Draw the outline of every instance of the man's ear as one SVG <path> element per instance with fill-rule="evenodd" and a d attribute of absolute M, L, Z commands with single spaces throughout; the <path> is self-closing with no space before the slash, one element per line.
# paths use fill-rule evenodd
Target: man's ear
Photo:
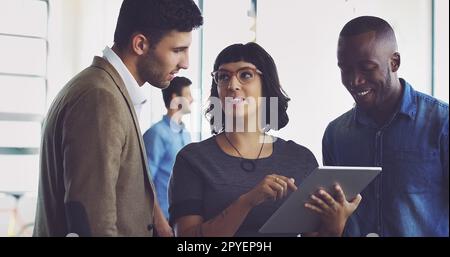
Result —
<path fill-rule="evenodd" d="M 149 45 L 149 40 L 144 35 L 140 33 L 137 33 L 132 36 L 131 45 L 131 49 L 134 53 L 138 55 L 142 55 L 146 53 L 148 51 Z"/>
<path fill-rule="evenodd" d="M 182 104 L 180 103 L 180 99 L 178 99 L 176 98 L 181 96 L 179 96 L 175 93 L 172 93 L 171 97 L 171 101 L 174 101 L 176 99 L 178 100 L 174 103 L 178 103 L 177 110 L 180 110 L 182 108 Z"/>
<path fill-rule="evenodd" d="M 394 53 L 393 54 L 391 58 L 390 63 L 390 64 L 392 72 L 397 72 L 400 66 L 401 61 L 400 54 L 401 53 L 396 52 Z"/>
<path fill-rule="evenodd" d="M 175 93 L 172 93 L 171 98 L 172 100 L 177 97 L 179 96 Z"/>

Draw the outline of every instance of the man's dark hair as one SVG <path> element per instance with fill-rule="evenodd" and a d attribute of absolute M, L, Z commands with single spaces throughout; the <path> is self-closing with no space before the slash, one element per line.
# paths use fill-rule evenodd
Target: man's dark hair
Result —
<path fill-rule="evenodd" d="M 163 99 L 166 107 L 168 109 L 170 108 L 170 104 L 172 99 L 172 96 L 175 92 L 176 96 L 181 96 L 182 91 L 184 87 L 188 87 L 192 84 L 191 80 L 185 77 L 175 77 L 175 78 L 171 80 L 170 85 L 166 88 L 162 90 Z"/>
<path fill-rule="evenodd" d="M 141 33 L 150 39 L 152 46 L 155 46 L 166 34 L 172 30 L 183 32 L 189 32 L 203 24 L 203 18 L 199 9 L 195 3 L 191 0 L 124 0 L 121 7 L 114 36 L 114 42 L 119 49 L 125 48 L 134 34 Z"/>
<path fill-rule="evenodd" d="M 288 102 L 290 99 L 283 90 L 280 83 L 276 66 L 273 59 L 261 46 L 256 43 L 251 42 L 246 44 L 234 44 L 227 47 L 218 54 L 214 66 L 214 71 L 218 70 L 219 67 L 224 64 L 229 63 L 242 61 L 250 63 L 256 66 L 256 68 L 262 72 L 261 78 L 262 84 L 262 96 L 267 98 L 265 105 L 267 109 L 266 114 L 266 123 L 270 121 L 270 97 L 278 97 L 278 124 L 260 124 L 268 130 L 273 129 L 278 130 L 286 126 L 289 121 L 289 118 L 287 114 Z M 217 134 L 221 132 L 225 129 L 225 115 L 222 110 L 222 123 L 220 128 L 214 128 L 214 117 L 210 114 L 214 108 L 213 104 L 210 103 L 206 111 L 206 115 L 210 122 L 212 134 Z M 212 80 L 210 97 L 218 97 L 217 84 Z"/>
<path fill-rule="evenodd" d="M 370 16 L 361 16 L 351 20 L 347 23 L 345 25 L 338 36 L 342 37 L 346 37 L 355 36 L 364 33 L 372 31 L 376 33 L 376 37 L 379 38 L 395 39 L 395 34 L 392 28 L 389 23 L 382 19 L 378 17 Z"/>

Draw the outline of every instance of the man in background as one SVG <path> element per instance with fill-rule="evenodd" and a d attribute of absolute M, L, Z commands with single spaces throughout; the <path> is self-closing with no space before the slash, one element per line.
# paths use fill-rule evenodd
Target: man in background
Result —
<path fill-rule="evenodd" d="M 183 147 L 191 142 L 191 138 L 182 119 L 183 115 L 189 114 L 191 111 L 190 106 L 193 101 L 191 94 L 190 87 L 192 83 L 188 78 L 182 77 L 175 77 L 167 88 L 162 90 L 163 99 L 167 110 L 167 114 L 163 116 L 162 120 L 152 126 L 143 136 L 146 148 L 149 165 L 151 174 L 149 174 L 152 178 L 154 182 L 158 201 L 166 219 L 169 219 L 168 208 L 168 185 L 177 154 Z"/>

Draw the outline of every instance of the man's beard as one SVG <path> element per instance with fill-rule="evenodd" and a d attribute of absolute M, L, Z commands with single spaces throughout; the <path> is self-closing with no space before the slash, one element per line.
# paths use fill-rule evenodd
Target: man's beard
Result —
<path fill-rule="evenodd" d="M 160 73 L 161 69 L 161 65 L 155 60 L 157 60 L 151 48 L 146 55 L 141 57 L 138 62 L 137 68 L 137 72 L 140 78 L 142 78 L 144 82 L 147 82 L 153 86 L 157 87 L 162 89 L 167 87 L 170 82 L 168 81 L 164 81 L 164 75 Z"/>

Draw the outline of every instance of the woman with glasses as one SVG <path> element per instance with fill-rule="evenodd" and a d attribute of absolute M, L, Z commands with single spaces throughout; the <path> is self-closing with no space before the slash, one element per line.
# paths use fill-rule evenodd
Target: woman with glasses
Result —
<path fill-rule="evenodd" d="M 297 189 L 296 185 L 319 165 L 310 150 L 292 141 L 288 141 L 265 134 L 271 129 L 277 130 L 286 126 L 289 120 L 286 112 L 289 99 L 281 88 L 275 64 L 270 55 L 256 43 L 228 45 L 217 57 L 214 67 L 209 105 L 206 113 L 210 121 L 211 129 L 214 136 L 201 142 L 188 145 L 179 152 L 174 168 L 169 190 L 170 208 L 170 222 L 178 236 L 258 236 L 258 230 L 282 203 L 289 192 Z M 356 209 L 360 199 L 360 195 L 351 202 L 346 201 L 341 189 L 336 187 L 336 199 L 325 192 L 315 194 L 305 206 L 321 215 L 323 221 L 320 230 L 313 234 L 327 236 L 341 236 L 347 217 Z"/>

